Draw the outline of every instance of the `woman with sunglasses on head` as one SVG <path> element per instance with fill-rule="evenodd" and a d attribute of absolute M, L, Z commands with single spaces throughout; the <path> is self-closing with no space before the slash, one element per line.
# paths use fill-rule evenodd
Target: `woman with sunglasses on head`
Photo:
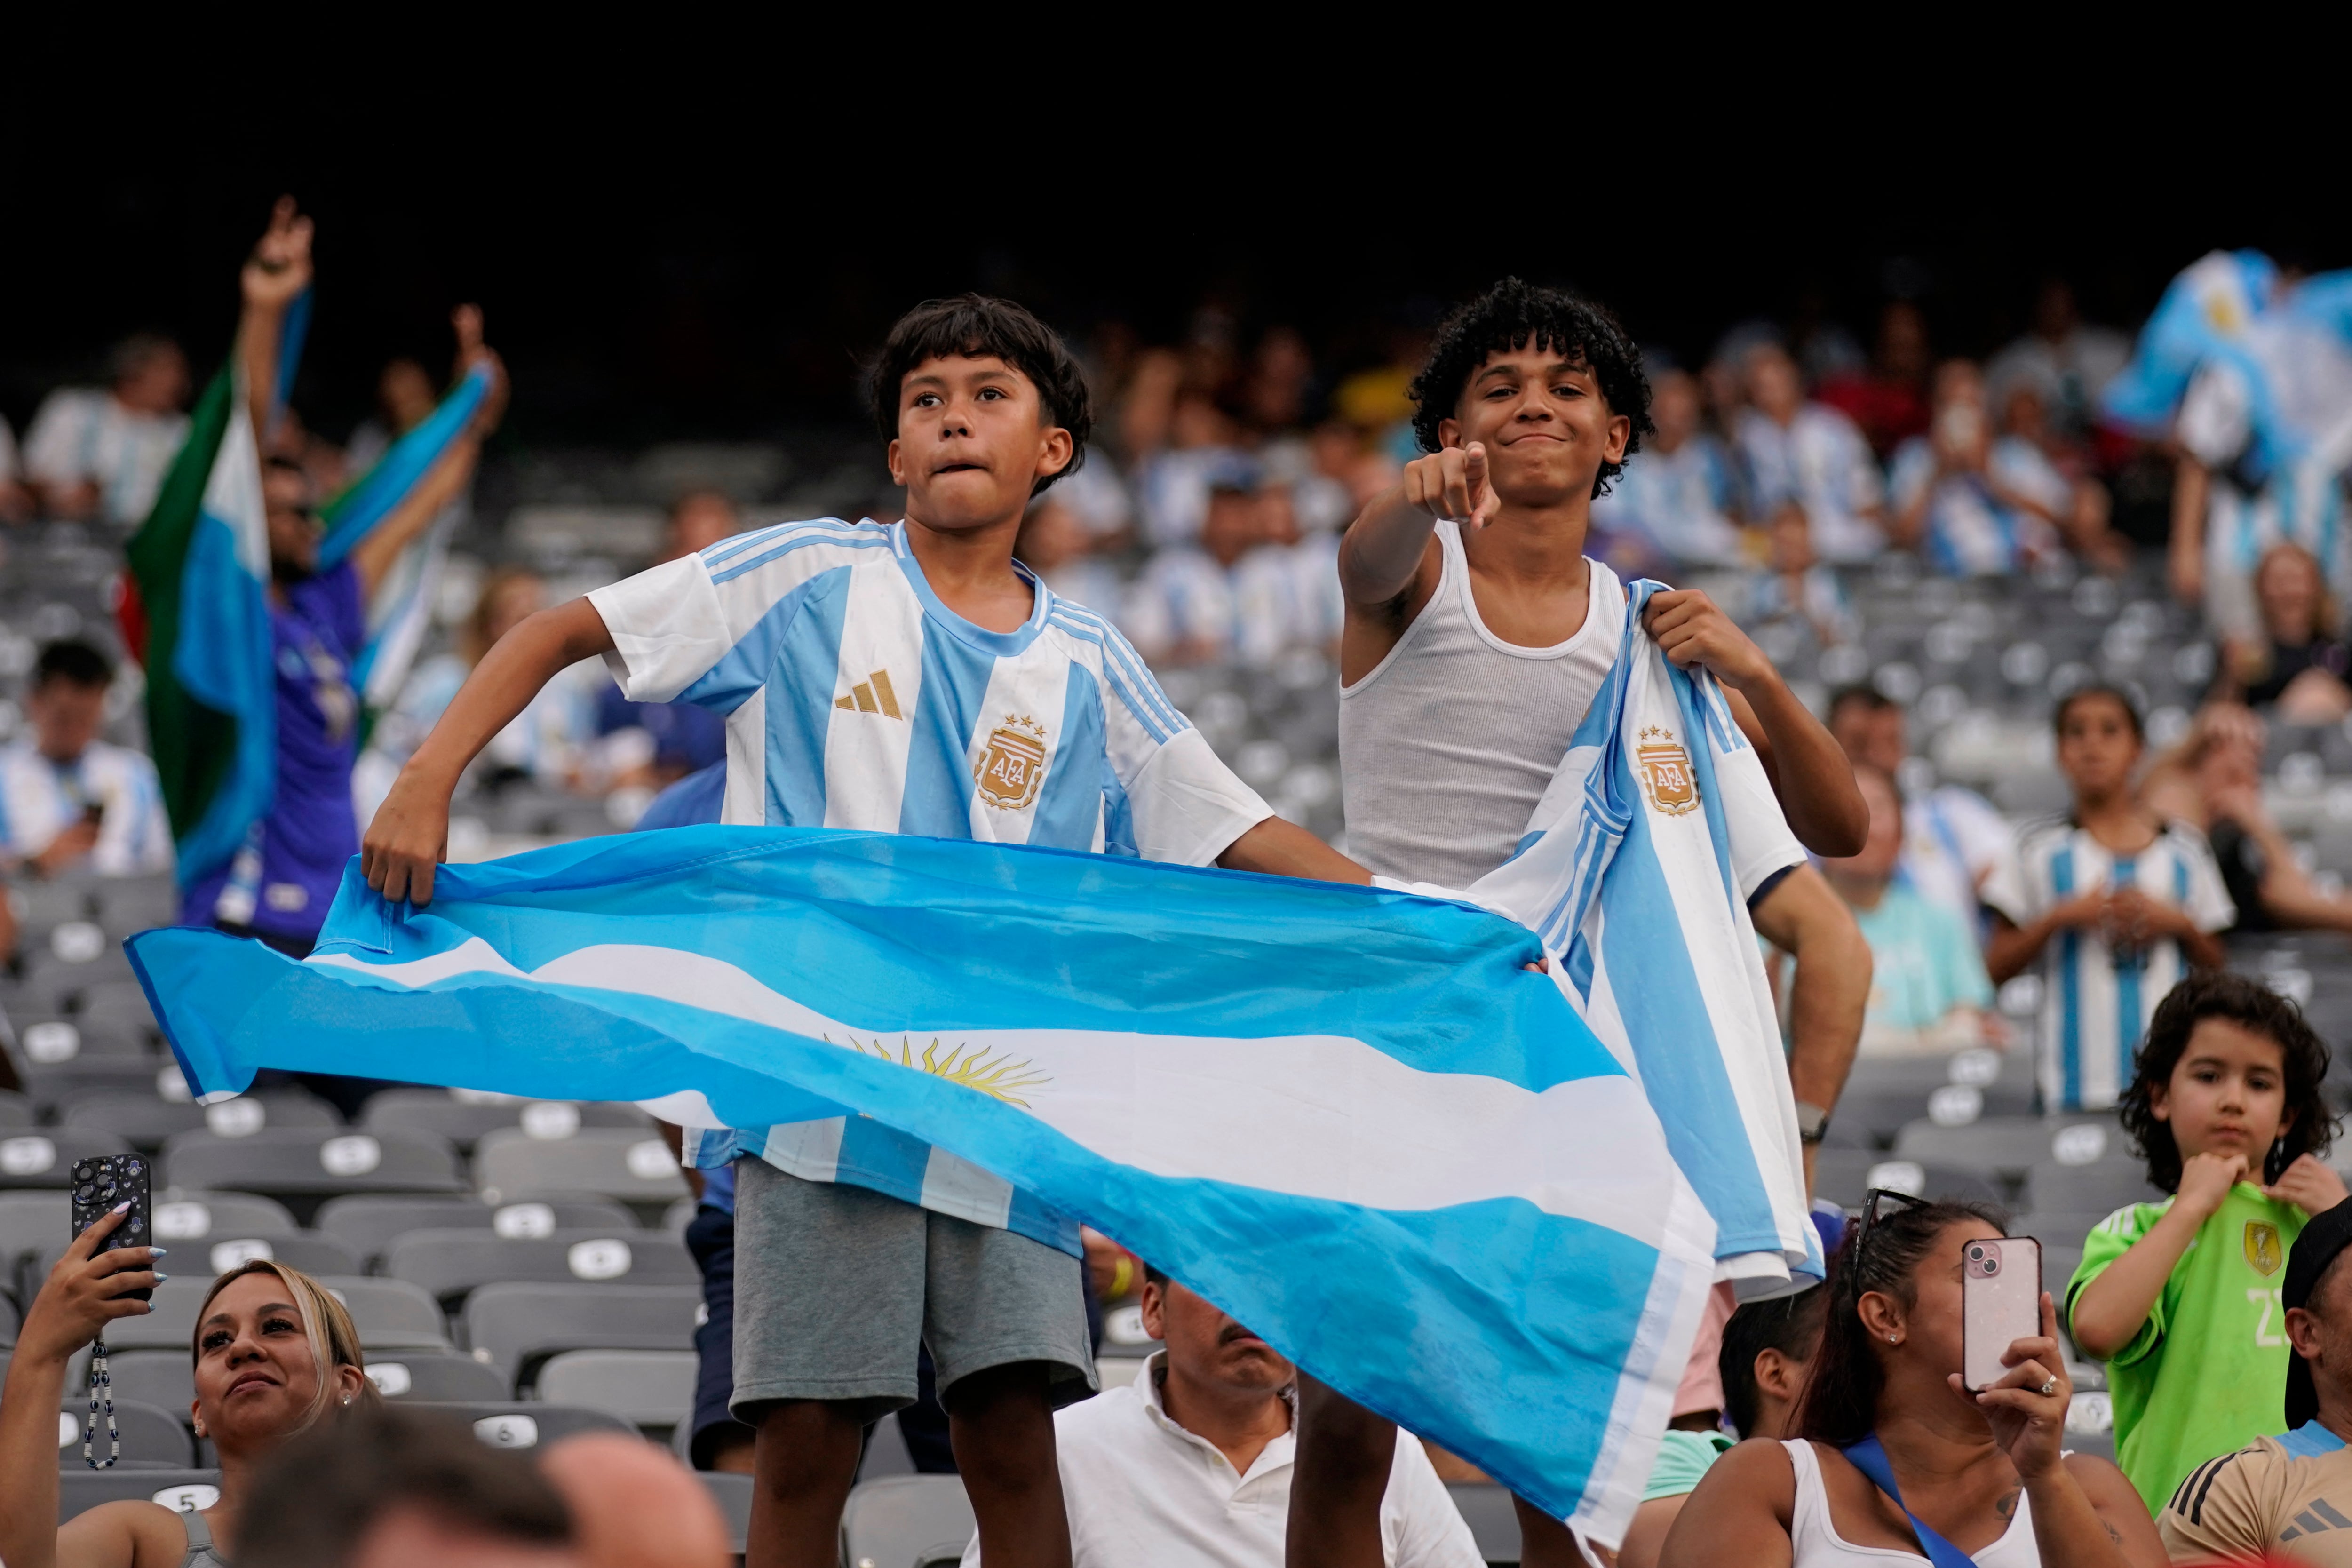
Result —
<path fill-rule="evenodd" d="M 1832 1273 L 1830 1310 L 1790 1441 L 1754 1439 L 1738 1446 L 1708 1471 L 1678 1517 L 1661 1553 L 1662 1568 L 1859 1568 L 1905 1557 L 1959 1568 L 2157 1568 L 2168 1559 L 2139 1495 L 2112 1463 L 2062 1449 L 2070 1390 L 2051 1298 L 2041 1296 L 2041 1334 L 2014 1341 L 2002 1359 L 2010 1371 L 1989 1390 L 1972 1394 L 1962 1385 L 1961 1289 L 1963 1247 L 2006 1233 L 1986 1207 L 1874 1192 Z"/>
<path fill-rule="evenodd" d="M 198 1311 L 194 1343 L 194 1431 L 213 1443 L 220 1470 L 219 1500 L 202 1513 L 180 1514 L 152 1501 L 120 1500 L 100 1505 L 59 1525 L 59 1411 L 83 1392 L 65 1388 L 68 1361 L 116 1320 L 147 1314 L 150 1305 L 127 1295 L 168 1278 L 153 1269 L 163 1247 L 98 1248 L 123 1219 L 119 1211 L 100 1219 L 71 1244 L 30 1306 L 11 1360 L 0 1405 L 0 1560 L 10 1568 L 224 1568 L 232 1560 L 239 1510 L 256 1468 L 286 1441 L 344 1409 L 374 1402 L 376 1391 L 364 1375 L 357 1331 L 343 1306 L 310 1277 L 284 1265 L 257 1259 L 216 1279 Z M 101 1423 L 92 1451 L 104 1452 L 109 1442 Z"/>

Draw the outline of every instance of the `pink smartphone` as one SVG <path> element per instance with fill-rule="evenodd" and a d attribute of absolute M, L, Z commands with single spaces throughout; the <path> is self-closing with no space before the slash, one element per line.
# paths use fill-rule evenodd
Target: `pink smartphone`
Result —
<path fill-rule="evenodd" d="M 1980 1392 L 1999 1382 L 2009 1371 L 2000 1359 L 2014 1341 L 2040 1335 L 2041 1247 L 2032 1237 L 1979 1238 L 1963 1244 L 1963 1382 L 1970 1392 Z"/>

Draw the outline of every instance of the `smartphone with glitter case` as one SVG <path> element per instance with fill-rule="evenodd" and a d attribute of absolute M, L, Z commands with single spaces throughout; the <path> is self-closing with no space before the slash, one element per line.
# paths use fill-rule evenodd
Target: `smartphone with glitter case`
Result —
<path fill-rule="evenodd" d="M 154 1245 L 151 1226 L 152 1208 L 151 1172 L 147 1161 L 138 1154 L 90 1157 L 76 1163 L 71 1173 L 71 1225 L 75 1237 L 126 1201 L 130 1206 L 123 1220 L 101 1245 L 101 1251 Z M 152 1300 L 152 1289 L 142 1289 L 121 1293 L 127 1299 Z"/>
<path fill-rule="evenodd" d="M 1970 1392 L 1980 1392 L 1995 1384 L 2009 1372 L 2001 1358 L 2015 1341 L 2040 1335 L 2041 1249 L 2038 1240 L 2031 1237 L 1970 1239 L 1962 1246 L 1963 1382 Z"/>

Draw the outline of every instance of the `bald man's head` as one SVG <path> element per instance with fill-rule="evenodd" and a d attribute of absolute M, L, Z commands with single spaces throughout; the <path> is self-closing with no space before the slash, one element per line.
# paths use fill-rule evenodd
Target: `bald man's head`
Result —
<path fill-rule="evenodd" d="M 727 1568 L 732 1556 L 726 1525 L 707 1490 L 672 1456 L 639 1439 L 614 1433 L 583 1434 L 551 1446 L 541 1458 L 539 1468 L 563 1498 L 572 1516 L 577 1550 L 589 1568 Z"/>

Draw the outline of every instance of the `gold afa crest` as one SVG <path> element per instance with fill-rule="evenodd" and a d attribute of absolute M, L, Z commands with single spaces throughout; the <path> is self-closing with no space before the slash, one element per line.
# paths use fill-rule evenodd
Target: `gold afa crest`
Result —
<path fill-rule="evenodd" d="M 1687 752 L 1671 731 L 1652 725 L 1639 732 L 1635 764 L 1651 806 L 1665 815 L 1684 815 L 1696 808 L 1698 798 Z"/>
<path fill-rule="evenodd" d="M 1023 811 L 1035 801 L 1045 772 L 1048 750 L 1045 727 L 1030 718 L 1007 715 L 1003 723 L 991 731 L 972 772 L 981 798 L 996 810 Z"/>
<path fill-rule="evenodd" d="M 2274 1225 L 2249 1220 L 2243 1227 L 2243 1251 L 2247 1262 L 2264 1277 L 2276 1273 L 2284 1260 L 2278 1230 Z"/>

